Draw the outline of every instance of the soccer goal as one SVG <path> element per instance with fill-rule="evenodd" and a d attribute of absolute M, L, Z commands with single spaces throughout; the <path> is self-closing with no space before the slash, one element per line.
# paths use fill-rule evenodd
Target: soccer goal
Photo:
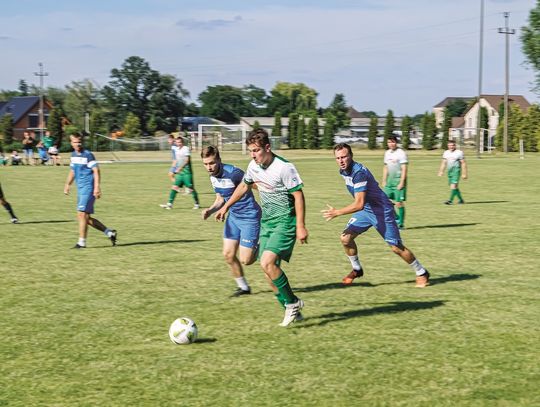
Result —
<path fill-rule="evenodd" d="M 171 157 L 167 134 L 161 137 L 142 137 L 137 139 L 133 139 L 122 137 L 113 137 L 106 135 L 95 133 L 90 138 L 90 142 L 88 146 L 92 151 L 105 153 L 106 152 L 110 153 L 110 160 L 122 162 L 157 162 L 170 161 Z"/>
<path fill-rule="evenodd" d="M 199 124 L 198 129 L 196 143 L 192 143 L 192 148 L 199 150 L 209 145 L 213 145 L 218 147 L 220 151 L 241 151 L 243 155 L 247 153 L 245 142 L 246 138 L 247 130 L 244 125 L 228 125 L 206 124 Z"/>

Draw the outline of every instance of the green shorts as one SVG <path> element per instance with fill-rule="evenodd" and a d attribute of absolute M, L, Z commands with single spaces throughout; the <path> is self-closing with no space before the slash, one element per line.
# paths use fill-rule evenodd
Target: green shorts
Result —
<path fill-rule="evenodd" d="M 182 172 L 183 173 L 176 174 L 175 177 L 174 185 L 178 187 L 186 187 L 192 189 L 194 188 L 193 176 L 194 175 L 190 173 L 186 173 Z"/>
<path fill-rule="evenodd" d="M 296 240 L 296 217 L 293 217 L 284 222 L 266 222 L 262 221 L 259 239 L 259 259 L 264 251 L 270 251 L 278 255 L 279 259 L 277 263 L 279 265 L 280 260 L 284 260 L 288 262 L 290 260 Z"/>
<path fill-rule="evenodd" d="M 452 172 L 449 172 L 448 175 L 448 181 L 449 185 L 454 184 L 458 184 L 460 179 L 461 173 L 461 171 L 456 171 Z"/>
<path fill-rule="evenodd" d="M 384 191 L 388 198 L 395 202 L 402 202 L 406 201 L 407 189 L 407 187 L 405 187 L 400 190 L 399 190 L 395 187 L 391 187 L 385 186 Z"/>

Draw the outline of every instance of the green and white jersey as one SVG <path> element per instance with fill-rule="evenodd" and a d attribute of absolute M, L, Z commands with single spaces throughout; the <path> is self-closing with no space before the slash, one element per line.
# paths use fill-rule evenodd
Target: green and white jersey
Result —
<path fill-rule="evenodd" d="M 274 155 L 273 160 L 269 166 L 265 168 L 259 165 L 253 160 L 249 164 L 244 176 L 244 182 L 249 185 L 256 183 L 260 195 L 262 210 L 262 222 L 283 222 L 290 223 L 290 218 L 295 217 L 295 212 L 293 192 L 302 189 L 303 185 L 302 181 L 294 165 L 281 157 Z"/>
<path fill-rule="evenodd" d="M 402 172 L 401 170 L 401 166 L 408 163 L 407 155 L 406 155 L 405 151 L 398 147 L 396 150 L 387 149 L 384 155 L 384 163 L 387 167 L 388 174 L 386 184 L 389 187 L 397 187 L 400 182 Z"/>
<path fill-rule="evenodd" d="M 463 151 L 457 149 L 453 151 L 447 150 L 443 153 L 443 157 L 446 161 L 448 174 L 449 177 L 453 176 L 457 174 L 458 176 L 461 172 L 461 162 L 464 158 L 464 154 Z"/>
<path fill-rule="evenodd" d="M 187 146 L 183 146 L 180 148 L 176 148 L 174 151 L 176 163 L 176 166 L 179 167 L 183 166 L 189 158 L 191 154 L 189 149 Z M 181 173 L 182 174 L 190 174 L 192 173 L 191 166 L 191 161 L 186 165 L 185 165 Z"/>

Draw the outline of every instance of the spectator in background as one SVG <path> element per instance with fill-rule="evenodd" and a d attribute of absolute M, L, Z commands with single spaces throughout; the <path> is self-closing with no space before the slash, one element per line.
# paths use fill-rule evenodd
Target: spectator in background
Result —
<path fill-rule="evenodd" d="M 54 144 L 48 148 L 48 153 L 52 161 L 53 166 L 54 165 L 62 165 L 62 162 L 60 154 L 59 156 L 58 144 Z"/>
<path fill-rule="evenodd" d="M 43 138 L 43 143 L 46 149 L 49 149 L 54 143 L 54 139 L 51 135 L 50 131 L 46 131 L 45 134 L 45 136 Z"/>
<path fill-rule="evenodd" d="M 47 164 L 49 160 L 49 156 L 47 150 L 47 149 L 44 145 L 44 143 L 40 141 L 37 145 L 38 154 L 42 165 L 47 165 Z"/>
<path fill-rule="evenodd" d="M 22 160 L 21 156 L 18 155 L 18 151 L 16 150 L 14 150 L 11 155 L 11 165 L 18 165 L 22 164 Z"/>
<path fill-rule="evenodd" d="M 34 165 L 33 157 L 33 153 L 34 139 L 30 133 L 26 131 L 25 130 L 23 137 L 22 143 L 23 147 L 23 156 L 26 163 L 26 165 Z"/>
<path fill-rule="evenodd" d="M 3 152 L 4 151 L 0 151 L 0 165 L 1 165 L 5 166 L 7 164 L 8 160 L 5 156 Z"/>

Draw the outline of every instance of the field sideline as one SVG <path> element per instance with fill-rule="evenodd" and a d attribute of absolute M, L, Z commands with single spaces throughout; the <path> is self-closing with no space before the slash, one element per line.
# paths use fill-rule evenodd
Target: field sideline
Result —
<path fill-rule="evenodd" d="M 283 266 L 298 294 L 305 302 L 305 321 L 286 329 L 277 326 L 283 315 L 256 264 L 245 269 L 254 295 L 228 299 L 235 287 L 221 256 L 222 225 L 211 220 L 202 221 L 189 196 L 179 195 L 173 211 L 165 211 L 157 206 L 168 198 L 167 163 L 101 164 L 103 198 L 96 203 L 96 217 L 120 234 L 117 248 L 95 230 L 90 230 L 87 250 L 70 250 L 76 242 L 75 191 L 68 198 L 62 194 L 68 167 L 0 167 L 0 183 L 22 224 L 12 225 L 6 212 L 0 208 L 1 283 L 0 288 L 0 362 L 0 406 L 124 406 L 128 405 L 229 406 L 540 406 L 539 292 L 540 190 L 540 154 L 528 154 L 523 161 L 515 154 L 486 156 L 479 160 L 467 154 L 470 179 L 460 183 L 466 205 L 443 206 L 449 194 L 446 177 L 436 177 L 442 151 L 432 152 L 411 152 L 405 242 L 432 274 L 432 287 L 415 289 L 413 271 L 391 252 L 374 230 L 357 239 L 366 276 L 352 287 L 344 288 L 339 281 L 351 269 L 339 243 L 339 234 L 349 218 L 343 217 L 325 223 L 319 212 L 328 204 L 341 207 L 351 202 L 330 151 L 287 151 L 277 152 L 295 163 L 305 183 L 309 245 L 296 246 L 291 263 Z M 200 342 L 187 346 L 174 346 L 166 334 L 170 323 L 179 316 L 191 317 L 199 326 Z M 213 202 L 214 195 L 199 157 L 194 153 L 196 184 L 203 208 Z M 355 151 L 355 158 L 368 166 L 379 181 L 382 174 L 382 152 Z M 224 153 L 224 160 L 245 169 L 248 159 L 236 153 Z M 110 153 L 97 153 L 99 160 L 110 160 Z M 121 153 L 124 160 L 135 159 L 132 153 Z M 169 155 L 154 156 L 166 161 Z"/>

